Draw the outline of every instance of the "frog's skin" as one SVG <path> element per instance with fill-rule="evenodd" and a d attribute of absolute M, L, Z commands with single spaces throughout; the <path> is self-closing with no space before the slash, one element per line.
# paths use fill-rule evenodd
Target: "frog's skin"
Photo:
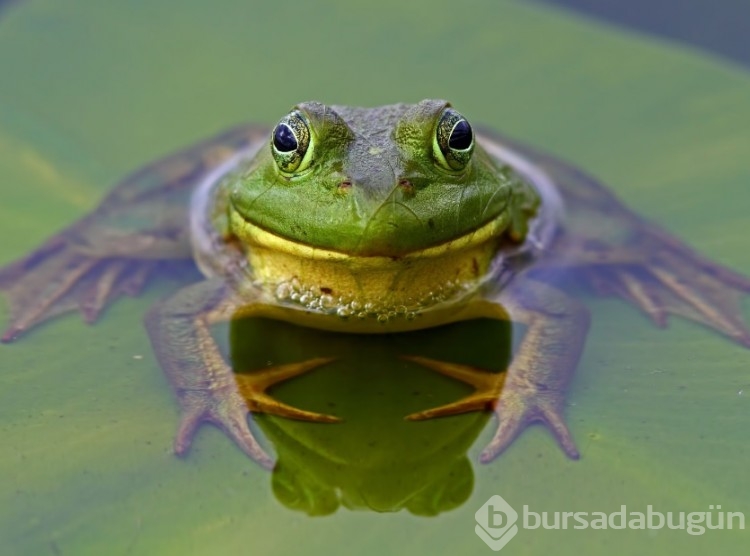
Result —
<path fill-rule="evenodd" d="M 670 314 L 697 320 L 750 348 L 750 333 L 740 311 L 741 296 L 750 291 L 750 280 L 713 263 L 627 209 L 592 178 L 555 159 L 488 132 L 475 133 L 445 101 L 427 100 L 415 105 L 395 105 L 369 109 L 301 103 L 273 129 L 243 126 L 147 167 L 124 179 L 94 212 L 47 241 L 38 250 L 0 271 L 0 287 L 10 299 L 10 323 L 2 340 L 11 341 L 53 315 L 77 307 L 90 323 L 120 294 L 134 294 L 167 263 L 194 258 L 206 279 L 182 289 L 147 313 L 146 324 L 155 351 L 184 412 L 175 443 L 175 452 L 185 453 L 198 426 L 206 420 L 219 426 L 254 460 L 269 468 L 273 463 L 249 431 L 247 410 L 324 422 L 337 419 L 283 405 L 264 392 L 271 385 L 329 362 L 323 357 L 235 377 L 210 335 L 211 324 L 242 316 L 262 316 L 335 331 L 371 333 L 405 331 L 476 318 L 510 319 L 528 327 L 508 372 L 497 374 L 413 356 L 409 359 L 475 386 L 475 393 L 457 402 L 408 416 L 421 419 L 491 408 L 498 417 L 498 429 L 480 459 L 487 462 L 500 454 L 531 421 L 546 423 L 569 458 L 579 455 L 562 415 L 564 391 L 583 349 L 590 316 L 581 303 L 539 279 L 549 270 L 569 272 L 571 277 L 601 293 L 618 296 L 640 308 L 658 326 L 664 326 Z"/>

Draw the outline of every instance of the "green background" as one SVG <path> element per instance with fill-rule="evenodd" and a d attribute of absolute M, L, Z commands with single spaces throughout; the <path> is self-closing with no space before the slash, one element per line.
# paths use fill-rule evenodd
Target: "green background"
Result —
<path fill-rule="evenodd" d="M 750 205 L 750 76 L 738 68 L 702 54 L 575 19 L 558 11 L 507 1 L 457 3 L 383 1 L 354 9 L 351 2 L 289 3 L 132 1 L 119 3 L 32 1 L 7 8 L 0 26 L 0 263 L 19 257 L 66 224 L 84 215 L 117 179 L 146 162 L 241 121 L 275 122 L 293 103 L 310 98 L 338 104 L 374 105 L 439 96 L 448 99 L 469 118 L 548 150 L 596 174 L 636 209 L 714 259 L 750 275 L 747 210 Z M 0 551 L 4 554 L 490 554 L 474 533 L 474 512 L 494 493 L 519 509 L 526 503 L 535 511 L 617 511 L 622 503 L 634 510 L 706 511 L 710 503 L 749 515 L 750 352 L 689 322 L 673 321 L 667 331 L 656 330 L 639 313 L 617 301 L 586 299 L 595 317 L 584 356 L 569 393 L 567 416 L 582 453 L 580 462 L 567 461 L 544 429 L 533 427 L 502 458 L 485 467 L 475 463 L 487 431 L 469 452 L 476 476 L 472 495 L 461 507 L 432 518 L 344 509 L 319 519 L 286 508 L 272 495 L 270 475 L 250 463 L 216 429 L 202 429 L 190 457 L 179 461 L 169 451 L 178 416 L 174 400 L 150 350 L 140 319 L 151 303 L 176 285 L 162 280 L 140 298 L 116 303 L 96 326 L 88 327 L 75 316 L 65 317 L 0 350 Z M 505 551 L 514 554 L 705 554 L 744 554 L 750 544 L 750 531 L 713 531 L 697 538 L 680 531 L 521 531 Z"/>

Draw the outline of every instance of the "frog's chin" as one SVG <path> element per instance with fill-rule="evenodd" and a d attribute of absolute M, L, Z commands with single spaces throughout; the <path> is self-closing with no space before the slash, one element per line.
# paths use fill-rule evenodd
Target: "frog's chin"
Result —
<path fill-rule="evenodd" d="M 503 215 L 460 237 L 444 243 L 413 251 L 398 257 L 353 255 L 303 244 L 274 234 L 246 220 L 235 210 L 230 215 L 232 231 L 247 248 L 247 255 L 255 282 L 274 295 L 279 303 L 299 305 L 311 311 L 385 322 L 400 317 L 409 320 L 426 309 L 462 298 L 475 291 L 487 275 L 500 244 L 498 240 L 507 226 L 507 217 Z"/>

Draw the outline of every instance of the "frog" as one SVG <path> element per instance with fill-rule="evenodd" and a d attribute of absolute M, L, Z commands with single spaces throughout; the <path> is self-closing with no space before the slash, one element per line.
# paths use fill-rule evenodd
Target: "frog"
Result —
<path fill-rule="evenodd" d="M 750 349 L 750 332 L 740 304 L 750 289 L 750 279 L 707 258 L 631 210 L 595 178 L 563 160 L 491 130 L 475 127 L 446 100 L 428 99 L 417 103 L 365 108 L 303 102 L 293 107 L 275 126 L 242 125 L 148 165 L 123 179 L 95 210 L 44 242 L 38 249 L 0 269 L 0 289 L 8 299 L 9 322 L 1 341 L 11 343 L 55 315 L 76 310 L 91 324 L 119 297 L 139 294 L 147 284 L 178 264 L 197 269 L 196 279 L 152 306 L 143 320 L 156 357 L 175 393 L 181 413 L 173 448 L 176 455 L 186 455 L 201 424 L 217 425 L 250 458 L 269 470 L 275 463 L 249 426 L 253 414 L 261 413 L 324 424 L 335 424 L 340 418 L 287 405 L 268 393 L 272 386 L 331 363 L 326 356 L 235 374 L 210 331 L 216 324 L 251 317 L 267 318 L 328 331 L 357 334 L 393 334 L 477 319 L 510 321 L 526 327 L 515 354 L 502 373 L 405 353 L 403 359 L 470 385 L 474 392 L 460 399 L 408 415 L 405 419 L 417 421 L 485 410 L 495 415 L 493 436 L 478 458 L 485 463 L 495 460 L 532 423 L 542 423 L 569 459 L 581 457 L 564 415 L 565 393 L 583 352 L 591 318 L 584 300 L 545 278 L 562 274 L 586 290 L 624 300 L 662 329 L 672 315 L 691 319 Z"/>

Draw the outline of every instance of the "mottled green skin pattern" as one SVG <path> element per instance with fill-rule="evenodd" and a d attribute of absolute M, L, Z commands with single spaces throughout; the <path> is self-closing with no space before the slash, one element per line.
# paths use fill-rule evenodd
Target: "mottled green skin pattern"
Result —
<path fill-rule="evenodd" d="M 451 170 L 442 162 L 435 142 L 436 130 L 440 116 L 448 103 L 441 100 L 426 100 L 416 105 L 400 104 L 375 108 L 329 107 L 316 102 L 301 103 L 296 107 L 308 120 L 311 132 L 309 161 L 303 162 L 303 170 L 290 174 L 280 170 L 269 148 L 262 148 L 245 170 L 224 185 L 234 207 L 251 222 L 275 234 L 305 244 L 362 256 L 375 255 L 396 256 L 463 236 L 506 211 L 511 211 L 512 230 L 524 230 L 538 202 L 537 194 L 507 166 L 501 166 L 478 145 L 466 167 L 460 170 Z"/>

